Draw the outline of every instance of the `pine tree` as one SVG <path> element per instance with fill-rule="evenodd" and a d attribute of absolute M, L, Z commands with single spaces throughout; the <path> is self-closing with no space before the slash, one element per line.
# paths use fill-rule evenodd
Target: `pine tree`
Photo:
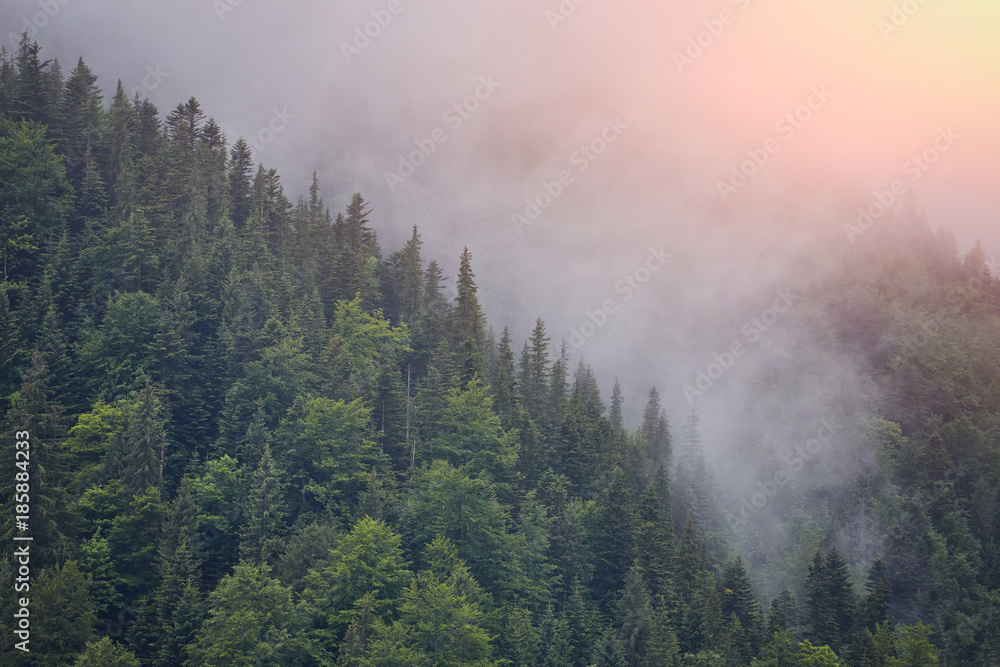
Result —
<path fill-rule="evenodd" d="M 549 420 L 548 426 L 553 436 L 557 433 L 565 418 L 568 410 L 568 378 L 569 374 L 568 363 L 568 353 L 566 342 L 562 340 L 559 356 L 552 365 L 550 370 L 546 413 Z M 540 425 L 545 426 L 543 421 Z"/>
<path fill-rule="evenodd" d="M 105 158 L 104 172 L 109 191 L 113 194 L 112 203 L 123 216 L 128 215 L 136 204 L 137 188 L 136 160 L 138 156 L 135 147 L 135 140 L 138 122 L 135 111 L 119 78 L 116 90 L 108 111 L 108 127 L 101 143 L 101 153 Z"/>
<path fill-rule="evenodd" d="M 166 456 L 166 441 L 161 406 L 155 390 L 151 382 L 147 381 L 147 385 L 129 406 L 127 425 L 121 436 L 121 440 L 116 453 L 121 479 L 132 494 L 140 495 L 150 488 L 161 489 L 163 484 L 163 475 Z"/>
<path fill-rule="evenodd" d="M 466 246 L 461 254 L 459 273 L 456 285 L 457 291 L 453 316 L 452 334 L 458 357 L 459 379 L 463 386 L 477 374 L 485 377 L 485 320 L 477 297 L 478 287 L 475 282 L 471 266 L 471 254 Z"/>
<path fill-rule="evenodd" d="M 633 565 L 629 570 L 625 580 L 622 595 L 617 606 L 617 618 L 620 629 L 620 640 L 629 665 L 644 665 L 649 642 L 653 611 L 649 594 L 643 579 L 641 567 Z"/>
<path fill-rule="evenodd" d="M 494 401 L 494 407 L 503 427 L 507 431 L 513 428 L 516 422 L 519 404 L 518 400 L 513 353 L 510 346 L 511 340 L 509 329 L 505 327 L 497 349 L 497 359 L 494 369 L 490 376 L 490 383 Z"/>
<path fill-rule="evenodd" d="M 399 252 L 400 265 L 399 288 L 399 316 L 401 320 L 409 325 L 418 325 L 425 306 L 423 267 L 420 251 L 423 243 L 414 225 L 411 237 Z"/>
<path fill-rule="evenodd" d="M 595 420 L 603 415 L 606 409 L 601 397 L 598 384 L 592 368 L 581 359 L 573 376 L 572 394 L 576 394 L 579 401 Z M 561 358 L 567 358 L 565 347 L 565 342 L 563 342 Z"/>
<path fill-rule="evenodd" d="M 11 113 L 15 110 L 18 105 L 18 95 L 16 78 L 17 74 L 13 58 L 4 45 L 0 47 L 0 114 Z"/>
<path fill-rule="evenodd" d="M 663 465 L 671 468 L 672 462 L 672 450 L 669 429 L 665 411 L 662 407 L 658 391 L 653 386 L 649 393 L 649 398 L 643 413 L 643 422 L 640 429 L 645 441 L 646 448 L 645 453 L 647 459 L 653 464 L 654 468 Z"/>
<path fill-rule="evenodd" d="M 744 563 L 741 556 L 737 555 L 724 569 L 721 580 L 722 594 L 722 611 L 724 618 L 736 618 L 743 633 L 739 643 L 739 650 L 745 662 L 758 652 L 763 641 L 760 609 Z"/>
<path fill-rule="evenodd" d="M 620 435 L 624 430 L 622 409 L 624 402 L 619 381 L 616 376 L 612 392 L 611 405 L 609 415 L 612 427 L 616 435 Z"/>
<path fill-rule="evenodd" d="M 878 559 L 873 562 L 869 571 L 866 585 L 867 593 L 861 602 L 860 607 L 859 627 L 866 628 L 874 632 L 877 625 L 887 621 L 892 627 L 892 621 L 889 615 L 889 606 L 891 602 L 891 589 L 887 571 L 882 560 Z"/>
<path fill-rule="evenodd" d="M 30 500 L 30 514 L 25 526 L 15 523 L 15 511 L 6 512 L 3 521 L 3 537 L 9 543 L 14 536 L 29 536 L 33 538 L 32 565 L 40 568 L 54 564 L 59 554 L 66 546 L 62 527 L 72 525 L 66 515 L 69 505 L 64 486 L 66 474 L 63 446 L 66 430 L 60 404 L 52 400 L 48 372 L 38 352 L 33 352 L 30 366 L 24 373 L 20 388 L 11 400 L 11 407 L 6 416 L 3 437 L 3 468 L 11 472 L 1 482 L 4 498 L 14 498 L 16 494 L 28 493 Z"/>
<path fill-rule="evenodd" d="M 836 549 L 832 549 L 825 557 L 821 552 L 817 552 L 810 565 L 805 587 L 806 595 L 806 617 L 811 636 L 819 643 L 828 645 L 836 651 L 845 645 L 853 629 L 855 608 L 855 600 L 848 577 L 847 563 L 839 554 Z"/>
<path fill-rule="evenodd" d="M 549 338 L 546 334 L 544 322 L 538 318 L 529 340 L 525 342 L 520 359 L 520 374 L 518 378 L 521 401 L 534 421 L 539 425 L 551 423 L 546 408 L 550 402 L 545 400 L 549 387 L 549 371 L 548 348 Z"/>
<path fill-rule="evenodd" d="M 638 513 L 637 550 L 637 561 L 641 565 L 651 593 L 660 604 L 665 604 L 669 610 L 675 604 L 673 579 L 674 573 L 675 543 L 669 480 L 665 470 L 661 466 L 650 482 L 639 502 Z"/>
<path fill-rule="evenodd" d="M 427 356 L 437 353 L 447 347 L 447 328 L 446 323 L 451 315 L 452 307 L 444 294 L 444 283 L 449 279 L 443 275 L 443 271 L 436 260 L 430 260 L 424 272 L 424 310 L 421 316 L 421 324 L 420 328 L 426 340 L 425 347 Z"/>
<path fill-rule="evenodd" d="M 80 571 L 75 561 L 67 560 L 64 564 L 41 570 L 31 585 L 31 610 L 32 618 L 30 651 L 37 659 L 33 664 L 55 667 L 61 667 L 71 662 L 94 637 L 93 627 L 96 617 L 90 594 L 93 584 L 91 578 Z"/>
<path fill-rule="evenodd" d="M 81 57 L 66 82 L 59 108 L 59 120 L 54 129 L 59 139 L 59 147 L 67 161 L 67 173 L 75 183 L 80 183 L 84 170 L 85 162 L 93 162 L 91 150 L 97 146 L 103 118 L 102 97 L 96 77 Z"/>
<path fill-rule="evenodd" d="M 631 490 L 622 468 L 616 467 L 612 473 L 610 484 L 602 493 L 599 503 L 600 508 L 598 534 L 595 546 L 595 575 L 592 587 L 599 598 L 608 603 L 614 592 L 620 590 L 624 584 L 627 573 L 632 566 L 635 556 L 635 547 L 636 521 Z"/>
<path fill-rule="evenodd" d="M 30 40 L 27 31 L 21 37 L 15 57 L 17 76 L 15 86 L 16 91 L 15 98 L 16 102 L 15 111 L 17 117 L 24 120 L 33 120 L 46 125 L 49 120 L 50 110 L 47 106 L 47 101 L 45 93 L 45 76 L 49 61 L 42 61 L 39 56 L 40 50 L 38 43 Z"/>
<path fill-rule="evenodd" d="M 246 521 L 241 531 L 240 540 L 240 556 L 242 561 L 252 564 L 273 564 L 283 545 L 282 534 L 283 522 L 286 512 L 282 479 L 282 473 L 273 460 L 269 443 L 265 441 L 259 462 L 250 478 L 250 494 L 243 511 Z"/>
<path fill-rule="evenodd" d="M 245 140 L 241 138 L 235 142 L 230 150 L 229 175 L 230 201 L 230 216 L 236 228 L 241 229 L 246 223 L 250 216 L 251 204 L 251 175 L 253 171 L 253 158 L 249 147 Z"/>
<path fill-rule="evenodd" d="M 169 514 L 159 541 L 158 569 L 160 577 L 160 583 L 152 602 L 155 620 L 155 634 L 152 642 L 151 651 L 154 664 L 167 666 L 180 664 L 183 660 L 183 648 L 193 640 L 198 625 L 180 622 L 185 611 L 203 612 L 199 589 L 201 578 L 200 557 L 198 552 L 197 511 L 188 480 L 184 477 L 179 485 L 177 494 L 170 504 Z M 186 590 L 190 587 L 195 592 L 194 599 Z"/>

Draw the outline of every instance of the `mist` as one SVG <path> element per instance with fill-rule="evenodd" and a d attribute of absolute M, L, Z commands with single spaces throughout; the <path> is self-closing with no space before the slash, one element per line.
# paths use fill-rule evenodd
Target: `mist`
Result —
<path fill-rule="evenodd" d="M 1000 49 L 995 38 L 1000 8 L 987 0 L 959 4 L 849 0 L 835 3 L 747 0 L 708 3 L 634 2 L 625 7 L 602 0 L 484 3 L 396 0 L 331 5 L 313 0 L 179 0 L 169 3 L 66 0 L 8 0 L 0 10 L 4 46 L 11 51 L 24 29 L 68 72 L 80 56 L 98 75 L 107 101 L 120 77 L 126 90 L 154 101 L 163 116 L 193 95 L 231 141 L 247 137 L 259 162 L 278 169 L 290 199 L 305 193 L 315 171 L 326 203 L 337 212 L 359 191 L 370 202 L 384 255 L 400 247 L 416 224 L 424 241 L 424 258 L 437 258 L 453 276 L 463 247 L 471 249 L 482 304 L 497 333 L 510 326 L 517 351 L 539 316 L 545 321 L 554 353 L 565 338 L 573 367 L 581 358 L 595 369 L 606 400 L 617 375 L 625 391 L 628 426 L 635 427 L 650 386 L 657 385 L 678 440 L 680 425 L 694 407 L 701 413 L 706 452 L 734 500 L 758 479 L 747 464 L 755 443 L 777 440 L 779 450 L 808 439 L 833 412 L 863 421 L 868 394 L 850 358 L 832 356 L 811 338 L 809 287 L 838 271 L 838 262 L 866 240 L 844 232 L 873 201 L 903 183 L 935 226 L 951 227 L 964 253 L 980 238 L 990 257 L 1000 249 L 995 159 L 1000 152 Z M 794 392 L 762 392 L 767 375 L 786 368 L 802 373 Z M 702 390 L 697 379 L 715 363 L 725 370 Z M 847 427 L 834 442 L 849 440 Z"/>

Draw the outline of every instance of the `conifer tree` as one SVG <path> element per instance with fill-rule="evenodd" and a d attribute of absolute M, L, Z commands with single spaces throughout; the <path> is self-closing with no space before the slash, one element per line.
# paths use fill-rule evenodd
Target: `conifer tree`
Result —
<path fill-rule="evenodd" d="M 90 594 L 93 584 L 89 576 L 80 571 L 75 560 L 67 560 L 64 564 L 41 570 L 31 585 L 31 613 L 35 622 L 31 624 L 30 651 L 37 661 L 30 663 L 49 667 L 60 667 L 70 663 L 94 638 L 94 624 L 96 616 Z"/>
<path fill-rule="evenodd" d="M 471 254 L 466 246 L 461 255 L 459 273 L 456 283 L 456 295 L 453 316 L 452 334 L 458 357 L 459 380 L 463 386 L 477 374 L 485 377 L 485 320 L 477 296 L 478 288 L 471 265 Z"/>
<path fill-rule="evenodd" d="M 810 565 L 805 587 L 806 595 L 806 616 L 811 635 L 818 643 L 828 645 L 836 651 L 845 645 L 853 629 L 856 604 L 848 577 L 847 562 L 839 554 L 836 549 L 832 549 L 825 557 L 821 552 L 817 552 Z"/>
<path fill-rule="evenodd" d="M 648 485 L 639 502 L 638 511 L 637 546 L 637 561 L 642 566 L 645 579 L 648 584 L 650 592 L 658 602 L 672 608 L 675 602 L 673 581 L 674 573 L 675 543 L 670 492 L 669 479 L 664 468 L 660 467 Z"/>
<path fill-rule="evenodd" d="M 548 345 L 550 338 L 546 335 L 544 322 L 538 318 L 530 337 L 525 343 L 520 358 L 518 384 L 521 395 L 521 401 L 534 421 L 540 425 L 550 423 L 546 408 L 550 404 L 545 399 L 549 389 L 549 375 Z"/>
<path fill-rule="evenodd" d="M 15 495 L 27 493 L 30 500 L 30 513 L 22 512 L 29 517 L 22 525 L 16 522 L 14 508 L 4 514 L 3 535 L 8 542 L 15 536 L 31 536 L 34 542 L 32 564 L 40 568 L 56 563 L 58 555 L 66 545 L 62 527 L 71 525 L 67 514 L 69 502 L 63 487 L 66 474 L 63 445 L 66 432 L 62 406 L 53 400 L 48 372 L 38 352 L 33 352 L 29 368 L 24 373 L 20 388 L 11 400 L 11 407 L 5 418 L 2 449 L 4 468 L 10 472 L 1 482 L 4 497 L 12 499 Z M 18 456 L 14 452 L 28 452 Z"/>
<path fill-rule="evenodd" d="M 505 327 L 500 341 L 497 348 L 497 360 L 490 378 L 490 383 L 494 401 L 494 407 L 504 429 L 509 430 L 513 428 L 516 422 L 519 404 L 518 400 L 513 353 L 510 346 L 511 340 L 509 329 Z"/>
<path fill-rule="evenodd" d="M 53 129 L 59 140 L 59 148 L 67 160 L 67 173 L 75 183 L 80 183 L 84 170 L 84 155 L 87 162 L 93 162 L 93 149 L 97 147 L 104 114 L 101 91 L 97 85 L 97 77 L 80 58 L 66 82 L 59 105 L 59 121 Z"/>
<path fill-rule="evenodd" d="M 419 328 L 424 338 L 424 356 L 439 355 L 439 351 L 446 349 L 448 344 L 447 322 L 451 315 L 452 306 L 444 295 L 445 283 L 448 279 L 443 273 L 442 269 L 436 260 L 430 260 L 423 274 L 424 294 L 424 308 L 421 314 L 421 324 Z"/>
<path fill-rule="evenodd" d="M 251 203 L 251 175 L 253 171 L 253 161 L 252 154 L 248 145 L 244 139 L 240 138 L 233 145 L 230 150 L 229 170 L 230 208 L 230 216 L 237 229 L 241 229 L 246 223 L 250 215 Z"/>
<path fill-rule="evenodd" d="M 617 606 L 617 619 L 620 629 L 620 639 L 628 665 L 644 665 L 649 643 L 653 612 L 649 594 L 643 579 L 641 566 L 633 565 L 629 570 L 625 580 L 622 595 Z"/>
<path fill-rule="evenodd" d="M 624 585 L 626 574 L 632 566 L 635 556 L 635 547 L 636 519 L 631 490 L 625 475 L 621 468 L 616 467 L 612 472 L 610 484 L 602 493 L 599 504 L 600 508 L 599 530 L 595 555 L 595 571 L 593 588 L 601 600 L 608 602 L 610 597 Z"/>
<path fill-rule="evenodd" d="M 665 411 L 662 407 L 658 391 L 653 386 L 649 393 L 649 398 L 643 413 L 643 422 L 640 430 L 644 438 L 646 447 L 645 451 L 646 457 L 654 466 L 664 465 L 669 468 L 672 464 L 672 450 L 669 429 Z"/>
<path fill-rule="evenodd" d="M 183 622 L 185 612 L 191 612 L 198 616 L 204 611 L 200 597 L 201 567 L 198 545 L 199 536 L 197 532 L 197 511 L 187 478 L 182 478 L 177 494 L 170 504 L 168 516 L 159 541 L 159 558 L 158 565 L 160 583 L 152 601 L 155 617 L 155 632 L 152 643 L 153 663 L 159 665 L 174 665 L 183 663 L 185 646 L 193 641 L 195 632 L 200 624 L 200 617 L 195 624 Z M 192 600 L 189 586 L 195 594 Z"/>
<path fill-rule="evenodd" d="M 892 628 L 892 621 L 889 615 L 889 607 L 891 600 L 891 589 L 887 571 L 882 560 L 877 558 L 872 564 L 867 577 L 866 588 L 867 592 L 860 604 L 860 611 L 859 626 L 866 628 L 874 632 L 877 625 L 887 620 Z"/>
<path fill-rule="evenodd" d="M 606 408 L 601 398 L 599 387 L 592 368 L 581 359 L 574 374 L 572 393 L 577 395 L 578 399 L 591 416 L 596 419 L 604 414 Z M 565 341 L 563 347 L 563 356 L 565 356 Z"/>
<path fill-rule="evenodd" d="M 734 618 L 738 621 L 742 636 L 739 637 L 738 647 L 743 659 L 747 661 L 758 652 L 763 641 L 760 609 L 744 563 L 741 556 L 737 555 L 724 569 L 721 579 L 722 594 L 721 599 L 721 609 L 724 619 Z"/>
<path fill-rule="evenodd" d="M 15 57 L 16 67 L 15 99 L 16 105 L 14 110 L 17 117 L 24 120 L 33 120 L 43 124 L 48 124 L 51 111 L 48 107 L 45 82 L 46 70 L 51 61 L 42 61 L 40 57 L 40 46 L 29 38 L 28 33 L 24 32 L 21 37 Z"/>
<path fill-rule="evenodd" d="M 117 459 L 116 468 L 127 489 L 133 494 L 140 495 L 150 488 L 154 488 L 158 490 L 162 488 L 167 445 L 161 406 L 152 383 L 147 381 L 146 387 L 142 391 L 128 406 L 126 427 L 122 433 L 114 455 Z"/>
<path fill-rule="evenodd" d="M 283 475 L 272 458 L 270 442 L 264 441 L 260 459 L 250 478 L 250 494 L 243 511 L 246 521 L 241 531 L 240 540 L 240 556 L 242 561 L 252 564 L 262 564 L 273 565 L 282 547 L 283 524 L 286 513 L 286 505 L 284 500 Z"/>
<path fill-rule="evenodd" d="M 568 410 L 569 388 L 568 380 L 569 374 L 568 364 L 569 362 L 566 342 L 562 340 L 559 357 L 552 364 L 549 375 L 548 395 L 546 399 L 548 404 L 546 412 L 550 422 L 546 425 L 543 421 L 542 425 L 550 427 L 553 436 L 557 433 L 565 418 Z"/>
<path fill-rule="evenodd" d="M 611 403 L 609 414 L 609 418 L 613 429 L 617 436 L 624 430 L 622 409 L 624 402 L 619 381 L 616 376 L 612 392 Z"/>

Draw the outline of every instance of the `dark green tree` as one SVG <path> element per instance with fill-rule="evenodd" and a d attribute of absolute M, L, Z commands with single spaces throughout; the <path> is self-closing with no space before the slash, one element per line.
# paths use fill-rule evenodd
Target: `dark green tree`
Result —
<path fill-rule="evenodd" d="M 242 564 L 235 567 L 233 573 L 224 577 L 209 597 L 208 617 L 197 633 L 195 642 L 188 647 L 188 658 L 183 664 L 188 667 L 223 664 L 250 664 L 279 667 L 313 664 L 309 660 L 313 650 L 303 631 L 305 620 L 295 607 L 291 591 L 270 576 L 270 568 L 265 565 L 254 566 Z"/>

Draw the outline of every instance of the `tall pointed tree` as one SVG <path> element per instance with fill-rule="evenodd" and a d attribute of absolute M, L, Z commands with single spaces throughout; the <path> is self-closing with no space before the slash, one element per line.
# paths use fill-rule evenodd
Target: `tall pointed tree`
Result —
<path fill-rule="evenodd" d="M 4 424 L 3 445 L 3 464 L 8 473 L 1 482 L 4 498 L 12 499 L 17 494 L 28 494 L 31 510 L 17 513 L 14 506 L 3 517 L 3 537 L 9 543 L 14 536 L 32 536 L 34 541 L 32 561 L 39 568 L 56 563 L 58 553 L 66 546 L 62 528 L 71 525 L 66 514 L 69 503 L 63 487 L 66 474 L 63 447 L 66 429 L 60 404 L 54 401 L 46 368 L 39 353 L 32 354 L 30 367 L 25 371 L 19 390 L 12 399 Z M 23 524 L 15 521 L 15 514 L 28 516 Z"/>
<path fill-rule="evenodd" d="M 466 246 L 461 255 L 459 273 L 456 285 L 457 291 L 453 315 L 452 334 L 453 341 L 458 354 L 459 378 L 463 385 L 476 375 L 485 376 L 485 320 L 477 296 L 478 288 L 471 265 L 471 254 Z"/>

